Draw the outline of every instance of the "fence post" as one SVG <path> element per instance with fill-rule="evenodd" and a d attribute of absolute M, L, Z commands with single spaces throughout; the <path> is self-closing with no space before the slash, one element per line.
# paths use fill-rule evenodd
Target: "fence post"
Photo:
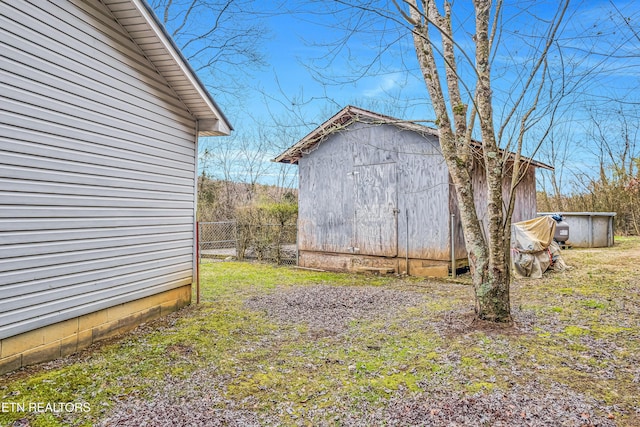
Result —
<path fill-rule="evenodd" d="M 196 293 L 196 304 L 200 304 L 200 260 L 200 225 L 199 221 L 196 221 L 196 231 L 195 235 L 196 239 Z"/>
<path fill-rule="evenodd" d="M 455 214 L 451 214 L 451 229 L 450 233 L 451 233 L 450 237 L 451 255 L 451 270 L 452 270 L 451 274 L 452 278 L 456 278 L 456 265 L 457 267 L 455 252 Z"/>
<path fill-rule="evenodd" d="M 408 210 L 405 206 L 405 224 L 406 232 L 405 253 L 405 274 L 408 275 L 410 274 L 409 267 L 409 215 Z"/>

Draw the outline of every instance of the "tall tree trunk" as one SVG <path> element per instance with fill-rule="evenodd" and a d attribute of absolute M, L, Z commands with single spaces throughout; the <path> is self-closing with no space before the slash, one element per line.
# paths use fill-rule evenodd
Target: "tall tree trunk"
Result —
<path fill-rule="evenodd" d="M 503 158 L 497 145 L 493 123 L 490 65 L 489 15 L 491 11 L 491 0 L 477 0 L 473 2 L 476 9 L 476 70 L 477 76 L 475 104 L 482 134 L 482 160 L 473 158 L 473 142 L 469 130 L 474 126 L 466 124 L 467 108 L 460 94 L 449 2 L 444 2 L 445 15 L 441 15 L 433 1 L 414 2 L 410 8 L 410 20 L 414 25 L 414 41 L 416 52 L 437 119 L 440 145 L 454 185 L 475 289 L 475 309 L 477 318 L 498 322 L 509 322 L 512 318 L 510 312 L 508 254 L 504 247 L 508 242 L 503 225 Z M 472 175 L 479 172 L 479 163 L 483 165 L 487 186 L 487 208 L 488 225 L 486 233 L 477 215 L 474 193 L 479 190 L 472 187 Z M 449 110 L 441 84 L 432 44 L 429 34 L 429 26 L 435 27 L 442 35 L 442 54 L 444 58 Z"/>
<path fill-rule="evenodd" d="M 503 212 L 503 190 L 504 172 L 503 157 L 497 145 L 493 120 L 491 84 L 489 24 L 492 0 L 475 0 L 476 16 L 476 70 L 477 74 L 476 105 L 480 122 L 487 189 L 488 237 L 487 235 L 489 255 L 486 274 L 481 283 L 474 283 L 476 294 L 476 312 L 479 319 L 501 322 L 511 321 L 509 291 L 510 277 L 508 265 L 508 254 L 505 249 L 508 244 L 505 235 Z"/>

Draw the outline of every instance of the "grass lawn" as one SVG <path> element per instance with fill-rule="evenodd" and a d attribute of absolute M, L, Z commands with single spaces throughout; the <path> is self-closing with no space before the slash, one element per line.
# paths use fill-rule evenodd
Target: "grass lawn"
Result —
<path fill-rule="evenodd" d="M 97 345 L 72 357 L 0 377 L 0 426 L 139 425 L 166 425 L 232 425 L 601 425 L 640 426 L 640 239 L 618 237 L 614 248 L 565 250 L 563 255 L 571 270 L 546 275 L 542 280 L 519 280 L 512 284 L 512 305 L 516 327 L 500 328 L 472 321 L 473 293 L 466 276 L 450 281 L 315 272 L 260 264 L 225 262 L 203 263 L 201 270 L 202 303 L 141 327 L 127 335 Z M 87 403 L 74 412 L 16 412 L 5 405 L 18 402 Z"/>

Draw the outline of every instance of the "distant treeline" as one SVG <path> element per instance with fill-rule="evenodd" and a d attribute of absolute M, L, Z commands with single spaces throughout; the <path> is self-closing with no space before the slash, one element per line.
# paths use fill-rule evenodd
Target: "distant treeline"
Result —
<path fill-rule="evenodd" d="M 283 205 L 287 212 L 294 209 L 285 207 L 293 205 L 297 208 L 297 189 L 285 188 L 269 185 L 241 183 L 237 182 L 211 179 L 200 175 L 198 182 L 198 220 L 202 222 L 234 220 L 247 215 L 247 209 L 255 208 L 260 209 L 268 207 L 267 211 L 278 210 L 272 207 L 276 205 Z"/>
<path fill-rule="evenodd" d="M 614 225 L 616 234 L 623 235 L 640 235 L 640 178 L 636 171 L 635 176 L 618 171 L 611 176 L 601 172 L 599 179 L 592 179 L 587 184 L 587 191 L 570 195 L 554 195 L 543 192 L 537 192 L 538 211 L 553 212 L 567 211 L 578 212 L 616 212 Z"/>

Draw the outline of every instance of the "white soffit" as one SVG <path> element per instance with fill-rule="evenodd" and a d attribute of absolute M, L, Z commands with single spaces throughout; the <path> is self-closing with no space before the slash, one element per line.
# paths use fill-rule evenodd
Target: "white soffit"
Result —
<path fill-rule="evenodd" d="M 146 2 L 142 0 L 101 0 L 105 5 L 159 72 L 198 121 L 199 125 L 199 136 L 212 136 L 229 135 L 233 128 L 177 47 Z"/>

